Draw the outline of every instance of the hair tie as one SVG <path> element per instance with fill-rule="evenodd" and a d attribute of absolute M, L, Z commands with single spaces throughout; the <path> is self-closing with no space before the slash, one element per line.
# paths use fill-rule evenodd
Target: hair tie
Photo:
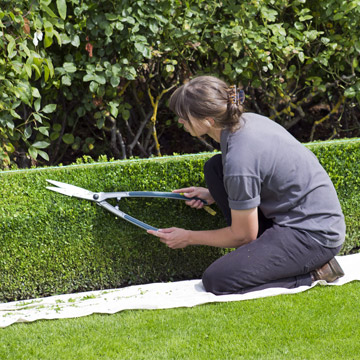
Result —
<path fill-rule="evenodd" d="M 231 84 L 230 89 L 229 97 L 231 104 L 236 105 L 240 105 L 244 103 L 245 99 L 245 93 L 243 90 L 237 89 L 236 85 L 232 85 Z"/>

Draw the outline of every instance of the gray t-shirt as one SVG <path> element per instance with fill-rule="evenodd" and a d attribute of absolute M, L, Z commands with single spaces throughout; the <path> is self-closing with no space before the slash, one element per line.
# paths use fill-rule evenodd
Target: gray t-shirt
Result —
<path fill-rule="evenodd" d="M 234 133 L 224 129 L 221 134 L 221 147 L 224 172 L 224 184 L 228 195 L 230 208 L 236 210 L 244 210 L 259 207 L 265 216 L 273 220 L 275 224 L 289 227 L 308 232 L 311 237 L 326 247 L 338 247 L 344 242 L 345 234 L 345 225 L 343 213 L 334 187 L 328 175 L 314 154 L 297 140 L 281 126 L 273 121 L 263 116 L 251 113 L 244 113 L 241 118 L 242 127 Z"/>

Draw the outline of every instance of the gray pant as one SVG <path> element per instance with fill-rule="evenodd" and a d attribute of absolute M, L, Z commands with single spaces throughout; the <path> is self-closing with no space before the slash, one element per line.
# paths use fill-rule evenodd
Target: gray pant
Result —
<path fill-rule="evenodd" d="M 333 248 L 327 248 L 318 243 L 306 233 L 292 228 L 279 226 L 266 219 L 259 209 L 259 231 L 258 238 L 252 242 L 240 247 L 217 260 L 206 269 L 203 275 L 203 283 L 206 290 L 217 295 L 222 295 L 235 293 L 240 294 L 272 287 L 294 288 L 304 285 L 310 286 L 312 282 L 310 271 L 320 267 L 331 259 L 340 251 L 341 247 Z M 227 224 L 231 225 L 231 215 L 226 193 L 223 183 L 223 177 L 221 155 L 214 155 L 205 165 L 204 170 L 206 183 L 210 192 L 226 218 Z"/>

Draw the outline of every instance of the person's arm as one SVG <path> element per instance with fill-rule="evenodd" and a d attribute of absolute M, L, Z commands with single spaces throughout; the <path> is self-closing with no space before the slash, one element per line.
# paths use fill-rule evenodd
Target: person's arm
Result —
<path fill-rule="evenodd" d="M 198 231 L 194 231 L 177 228 L 160 229 L 159 231 L 148 230 L 148 233 L 156 236 L 169 247 L 174 249 L 179 248 L 183 248 L 189 245 L 205 245 L 226 248 L 236 248 L 252 241 L 256 239 L 258 231 L 258 221 L 257 208 L 246 210 L 231 210 L 232 220 L 232 225 L 228 227 L 216 230 Z"/>

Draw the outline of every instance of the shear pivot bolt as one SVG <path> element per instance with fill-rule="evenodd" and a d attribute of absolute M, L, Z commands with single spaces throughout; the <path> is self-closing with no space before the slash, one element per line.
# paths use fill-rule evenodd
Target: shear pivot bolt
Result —
<path fill-rule="evenodd" d="M 95 200 L 99 199 L 99 195 L 98 194 L 94 194 L 93 197 L 94 201 Z"/>

